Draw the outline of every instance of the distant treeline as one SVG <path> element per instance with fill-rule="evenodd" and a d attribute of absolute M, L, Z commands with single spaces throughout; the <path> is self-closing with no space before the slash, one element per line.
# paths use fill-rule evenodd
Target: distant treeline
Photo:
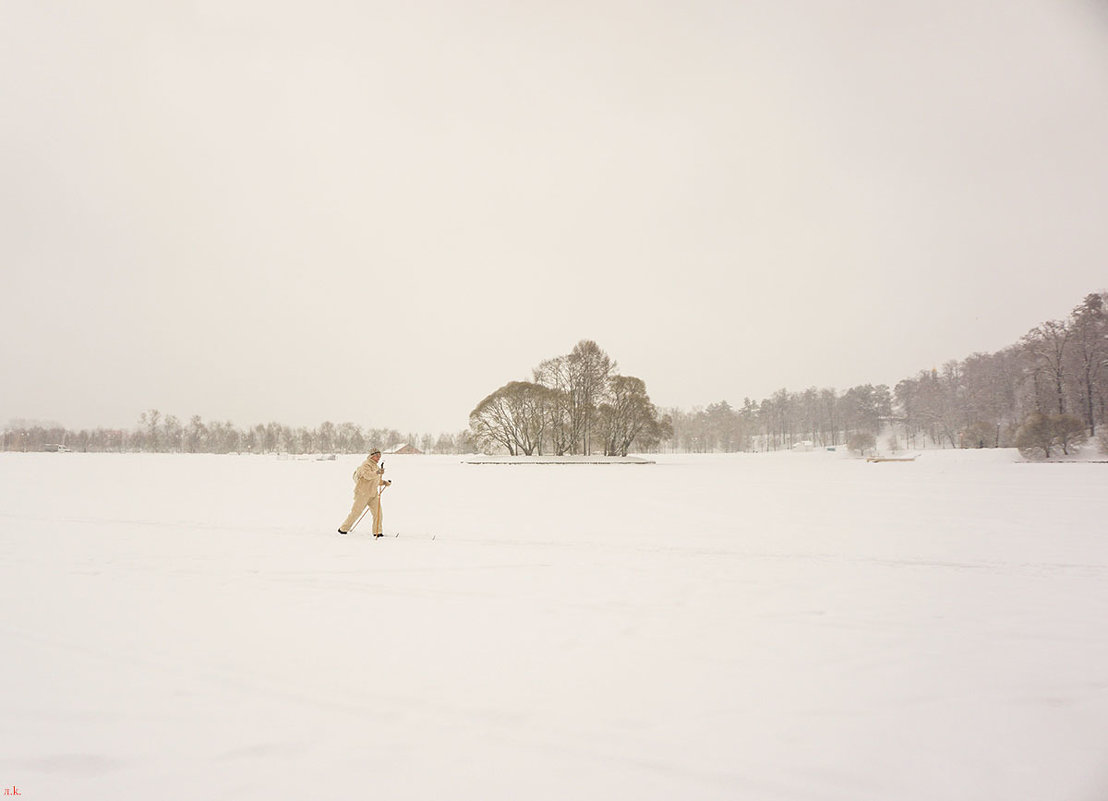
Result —
<path fill-rule="evenodd" d="M 471 414 L 471 428 L 455 434 L 402 434 L 394 429 L 363 428 L 353 423 L 323 423 L 315 428 L 293 428 L 276 423 L 240 428 L 229 422 L 206 422 L 196 415 L 186 423 L 153 409 L 142 414 L 135 429 L 68 430 L 61 427 L 13 420 L 0 434 L 0 451 L 39 451 L 53 445 L 89 452 L 134 451 L 200 453 L 362 453 L 374 445 L 386 449 L 406 442 L 426 453 L 455 454 L 499 447 L 514 452 L 591 452 L 593 439 L 606 452 L 720 452 L 781 450 L 809 444 L 814 447 L 844 446 L 860 451 L 869 449 L 1021 447 L 1025 452 L 1048 456 L 1095 435 L 1108 447 L 1105 424 L 1108 413 L 1108 293 L 1089 294 L 1066 319 L 1046 322 L 1032 329 L 1016 343 L 994 354 L 978 353 L 902 380 L 894 386 L 864 384 L 839 392 L 833 389 L 780 390 L 759 403 L 747 398 L 736 408 L 724 400 L 703 408 L 658 410 L 651 404 L 640 379 L 614 375 L 615 365 L 594 343 L 582 341 L 573 354 L 544 362 L 534 372 L 534 382 L 511 382 L 485 399 Z"/>
<path fill-rule="evenodd" d="M 1066 319 L 1047 322 L 1029 331 L 1020 341 L 994 354 L 978 353 L 899 381 L 892 390 L 886 385 L 859 385 L 840 393 L 832 389 L 781 390 L 759 403 L 746 398 L 738 409 L 723 401 L 689 411 L 665 410 L 673 435 L 661 444 L 664 449 L 685 452 L 780 450 L 807 443 L 822 447 L 843 445 L 861 450 L 878 446 L 886 449 L 936 447 L 966 448 L 1015 447 L 1049 456 L 1053 447 L 1067 452 L 1069 446 L 1095 435 L 1105 422 L 1108 405 L 1108 293 L 1089 294 Z"/>
<path fill-rule="evenodd" d="M 53 446 L 63 446 L 71 451 L 92 452 L 235 453 L 364 453 L 374 446 L 384 449 L 407 443 L 426 453 L 471 453 L 476 449 L 467 431 L 456 434 L 402 434 L 394 429 L 365 428 L 350 422 L 337 423 L 325 422 L 314 428 L 284 426 L 278 423 L 259 424 L 242 428 L 230 422 L 205 421 L 195 415 L 186 423 L 171 415 L 164 415 L 157 410 L 149 410 L 140 416 L 137 426 L 132 429 L 103 429 L 72 431 L 59 426 L 13 420 L 0 435 L 0 451 L 41 451 Z"/>

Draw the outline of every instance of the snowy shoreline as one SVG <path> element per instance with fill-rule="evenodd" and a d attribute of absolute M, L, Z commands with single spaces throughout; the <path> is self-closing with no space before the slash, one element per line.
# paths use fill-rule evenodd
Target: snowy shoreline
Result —
<path fill-rule="evenodd" d="M 656 464 L 655 461 L 639 457 L 578 456 L 567 455 L 565 456 L 476 456 L 463 459 L 463 464 L 480 465 L 567 465 L 578 464 L 601 465 L 639 465 Z"/>

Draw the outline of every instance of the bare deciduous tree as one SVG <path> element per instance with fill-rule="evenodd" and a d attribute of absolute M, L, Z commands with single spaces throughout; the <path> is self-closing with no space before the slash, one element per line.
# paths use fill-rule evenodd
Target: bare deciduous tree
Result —
<path fill-rule="evenodd" d="M 591 452 L 592 431 L 599 404 L 607 387 L 608 378 L 618 367 L 593 340 L 581 340 L 567 357 L 571 386 L 571 412 L 573 423 L 572 427 L 575 434 L 580 453 L 587 455 Z"/>
<path fill-rule="evenodd" d="M 531 455 L 541 447 L 546 420 L 550 389 L 531 382 L 513 381 L 496 390 L 480 402 L 470 414 L 470 425 L 479 444 L 483 446 L 504 446 L 510 455 Z"/>
<path fill-rule="evenodd" d="M 660 425 L 657 410 L 647 394 L 645 384 L 640 378 L 615 375 L 610 377 L 606 401 L 599 408 L 598 420 L 605 444 L 605 455 L 626 457 L 632 444 L 641 437 L 648 439 L 657 439 L 660 433 Z"/>
<path fill-rule="evenodd" d="M 1071 357 L 1074 362 L 1073 374 L 1077 377 L 1078 389 L 1082 412 L 1091 437 L 1096 434 L 1096 409 L 1098 400 L 1103 401 L 1104 394 L 1104 378 L 1108 371 L 1108 312 L 1105 308 L 1106 294 L 1089 294 L 1073 312 Z"/>
<path fill-rule="evenodd" d="M 1068 347 L 1072 331 L 1067 321 L 1049 321 L 1033 329 L 1023 339 L 1024 348 L 1031 358 L 1032 370 L 1045 377 L 1052 391 L 1053 399 L 1059 416 L 1066 413 L 1066 405 L 1065 390 Z"/>
<path fill-rule="evenodd" d="M 560 456 L 570 452 L 577 440 L 573 402 L 572 382 L 568 357 L 560 356 L 542 361 L 532 372 L 534 383 L 545 386 L 551 391 L 549 397 L 547 435 L 551 450 L 554 455 Z"/>

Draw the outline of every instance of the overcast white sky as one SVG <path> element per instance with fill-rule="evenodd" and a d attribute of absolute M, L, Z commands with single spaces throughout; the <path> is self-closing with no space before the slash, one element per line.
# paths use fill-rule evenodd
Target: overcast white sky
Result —
<path fill-rule="evenodd" d="M 0 418 L 52 419 L 70 427 L 132 426 L 143 409 L 208 419 L 314 425 L 325 420 L 430 432 L 461 430 L 479 399 L 584 338 L 594 339 L 664 407 L 765 398 L 776 390 L 890 382 L 976 351 L 996 351 L 1108 285 L 1108 15 L 1095 0 L 731 0 L 530 2 L 197 0 L 191 2 L 7 0 L 0 15 Z"/>

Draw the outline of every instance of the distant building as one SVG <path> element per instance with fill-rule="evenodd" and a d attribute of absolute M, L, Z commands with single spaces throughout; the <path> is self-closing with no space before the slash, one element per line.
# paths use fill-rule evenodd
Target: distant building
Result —
<path fill-rule="evenodd" d="M 385 454 L 392 455 L 422 454 L 422 451 L 409 444 L 403 443 L 395 446 L 383 452 Z"/>

